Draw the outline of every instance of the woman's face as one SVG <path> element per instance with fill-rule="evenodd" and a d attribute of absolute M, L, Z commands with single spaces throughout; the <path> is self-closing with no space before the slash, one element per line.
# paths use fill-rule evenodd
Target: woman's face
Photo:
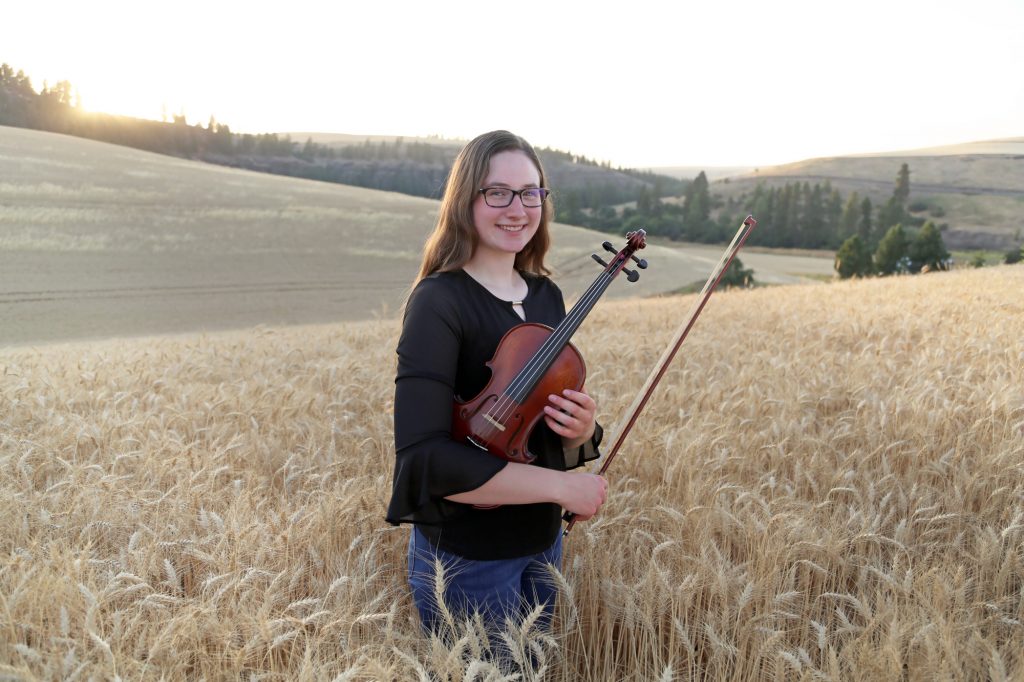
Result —
<path fill-rule="evenodd" d="M 526 246 L 537 231 L 544 210 L 543 206 L 533 207 L 524 207 L 520 195 L 514 196 L 509 207 L 495 208 L 488 205 L 483 195 L 478 193 L 473 205 L 474 224 L 478 237 L 477 252 L 481 250 L 505 254 L 516 254 Z M 480 188 L 496 187 L 517 190 L 540 187 L 540 172 L 524 151 L 510 150 L 495 154 L 490 159 L 488 173 Z"/>

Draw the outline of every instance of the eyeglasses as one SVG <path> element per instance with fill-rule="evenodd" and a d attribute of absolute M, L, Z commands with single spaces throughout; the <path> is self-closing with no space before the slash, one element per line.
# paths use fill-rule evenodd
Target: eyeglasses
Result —
<path fill-rule="evenodd" d="M 521 190 L 499 187 L 480 188 L 478 192 L 484 196 L 485 203 L 489 206 L 495 208 L 502 208 L 510 206 L 515 196 L 519 195 L 523 207 L 540 207 L 546 198 L 550 194 L 550 190 L 543 188 L 528 188 Z"/>

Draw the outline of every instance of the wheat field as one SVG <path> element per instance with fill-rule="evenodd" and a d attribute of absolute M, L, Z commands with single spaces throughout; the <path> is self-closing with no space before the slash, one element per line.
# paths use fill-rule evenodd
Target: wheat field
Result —
<path fill-rule="evenodd" d="M 504 638 L 522 668 L 497 668 L 476 622 L 452 622 L 443 637 L 422 637 L 404 581 L 407 530 L 383 523 L 392 469 L 391 405 L 397 322 L 378 321 L 0 350 L 0 679 L 95 680 L 1010 680 L 1024 677 L 1024 282 L 1024 266 L 1010 266 L 900 278 L 716 293 L 609 473 L 611 497 L 599 516 L 575 528 L 567 543 L 555 629 L 540 633 L 530 620 L 508 623 Z M 693 302 L 693 297 L 602 302 L 577 336 L 610 443 L 615 425 Z"/>

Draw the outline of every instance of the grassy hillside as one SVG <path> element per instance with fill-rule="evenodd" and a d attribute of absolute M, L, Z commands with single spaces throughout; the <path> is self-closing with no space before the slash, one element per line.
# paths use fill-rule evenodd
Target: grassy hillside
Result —
<path fill-rule="evenodd" d="M 780 185 L 790 182 L 822 183 L 827 180 L 845 196 L 854 191 L 871 198 L 877 207 L 892 195 L 896 175 L 902 163 L 907 163 L 911 172 L 911 204 L 918 202 L 928 205 L 922 215 L 950 227 L 942 235 L 950 248 L 988 248 L 1001 249 L 1022 243 L 1020 216 L 1024 210 L 1024 137 L 1006 140 L 981 142 L 945 147 L 857 156 L 814 159 L 765 168 L 712 183 L 712 192 L 727 198 L 734 198 L 750 193 L 759 182 Z"/>
<path fill-rule="evenodd" d="M 0 344 L 182 332 L 361 319 L 395 314 L 418 267 L 421 246 L 436 219 L 437 202 L 405 195 L 249 172 L 179 159 L 73 137 L 0 126 Z M 636 285 L 615 281 L 607 296 L 643 296 L 669 291 L 706 277 L 711 268 L 706 253 L 651 246 L 643 254 L 653 264 Z M 569 299 L 584 290 L 600 270 L 588 257 L 610 236 L 564 225 L 555 225 L 550 260 Z M 801 271 L 788 265 L 774 275 L 775 281 L 795 281 Z M 806 260 L 811 268 L 831 267 L 830 263 Z M 768 265 L 763 277 L 773 280 Z"/>
<path fill-rule="evenodd" d="M 913 149 L 861 154 L 853 156 L 931 156 L 953 155 L 957 156 L 978 154 L 1019 155 L 1024 154 L 1024 136 L 1007 138 L 977 141 Z"/>
<path fill-rule="evenodd" d="M 568 536 L 560 606 L 552 636 L 512 623 L 508 632 L 514 651 L 533 650 L 542 672 L 523 678 L 548 680 L 1019 679 L 1024 675 L 1024 470 L 1024 304 L 1024 265 L 912 277 L 722 293 L 712 300 L 610 472 L 610 499 L 600 515 Z M 383 523 L 393 463 L 391 401 L 397 323 L 380 321 L 0 351 L 0 595 L 0 676 L 13 679 L 494 679 L 477 634 L 456 622 L 450 641 L 422 639 L 403 583 L 407 530 Z M 579 344 L 591 369 L 588 384 L 610 433 L 694 298 L 685 297 L 608 303 L 582 329 Z"/>

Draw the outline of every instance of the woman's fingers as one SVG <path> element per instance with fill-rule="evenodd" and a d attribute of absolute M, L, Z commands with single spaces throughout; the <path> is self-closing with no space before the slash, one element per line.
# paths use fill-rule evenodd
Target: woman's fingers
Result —
<path fill-rule="evenodd" d="M 591 434 L 596 420 L 596 402 L 585 392 L 566 389 L 561 396 L 554 394 L 548 395 L 551 405 L 545 406 L 546 421 L 551 429 L 561 436 L 572 439 Z"/>
<path fill-rule="evenodd" d="M 565 435 L 559 429 L 565 430 L 581 424 L 581 421 L 571 414 L 549 406 L 544 408 L 549 425 L 561 435 Z"/>
<path fill-rule="evenodd" d="M 549 401 L 558 407 L 572 414 L 591 413 L 596 412 L 596 403 L 587 393 L 580 391 L 574 391 L 570 389 L 564 389 L 563 395 L 549 394 Z"/>

